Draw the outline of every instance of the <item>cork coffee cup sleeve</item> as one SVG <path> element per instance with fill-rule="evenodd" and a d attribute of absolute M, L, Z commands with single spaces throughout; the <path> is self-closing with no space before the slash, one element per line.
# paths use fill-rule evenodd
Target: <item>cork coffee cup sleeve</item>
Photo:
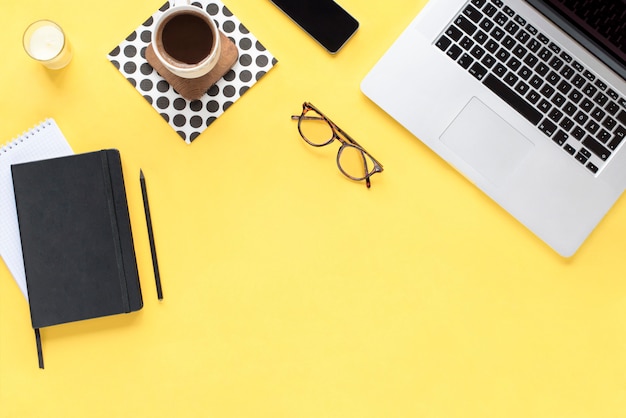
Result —
<path fill-rule="evenodd" d="M 221 54 L 220 58 L 216 66 L 208 73 L 198 78 L 190 79 L 186 79 L 173 74 L 161 63 L 154 52 L 152 44 L 148 45 L 146 52 L 146 58 L 149 64 L 184 98 L 190 100 L 196 100 L 206 94 L 207 90 L 225 75 L 233 66 L 237 62 L 238 56 L 238 50 L 235 44 L 220 31 Z"/>

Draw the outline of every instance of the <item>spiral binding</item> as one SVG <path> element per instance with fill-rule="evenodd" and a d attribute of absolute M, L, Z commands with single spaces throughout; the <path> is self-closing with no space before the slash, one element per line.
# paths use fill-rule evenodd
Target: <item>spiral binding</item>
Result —
<path fill-rule="evenodd" d="M 0 157 L 26 140 L 47 127 L 52 125 L 52 120 L 48 118 L 41 122 L 37 125 L 30 129 L 24 132 L 20 135 L 14 138 L 0 148 Z"/>

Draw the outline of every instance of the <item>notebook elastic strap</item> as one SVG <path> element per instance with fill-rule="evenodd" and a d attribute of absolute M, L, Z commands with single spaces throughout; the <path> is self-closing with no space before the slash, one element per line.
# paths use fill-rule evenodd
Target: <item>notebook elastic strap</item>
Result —
<path fill-rule="evenodd" d="M 130 305 L 128 292 L 125 275 L 124 264 L 122 257 L 122 251 L 121 247 L 117 216 L 115 205 L 113 188 L 107 151 L 101 151 L 101 156 L 103 175 L 107 197 L 108 208 L 111 221 L 111 228 L 113 235 L 118 275 L 124 308 L 125 312 L 130 312 Z"/>

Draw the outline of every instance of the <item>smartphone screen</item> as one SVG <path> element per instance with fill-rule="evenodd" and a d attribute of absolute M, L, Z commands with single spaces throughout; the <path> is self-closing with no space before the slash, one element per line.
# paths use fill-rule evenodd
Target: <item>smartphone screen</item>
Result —
<path fill-rule="evenodd" d="M 358 21 L 332 0 L 271 0 L 271 1 L 320 44 L 331 53 L 336 53 L 351 37 L 355 32 L 359 25 Z"/>

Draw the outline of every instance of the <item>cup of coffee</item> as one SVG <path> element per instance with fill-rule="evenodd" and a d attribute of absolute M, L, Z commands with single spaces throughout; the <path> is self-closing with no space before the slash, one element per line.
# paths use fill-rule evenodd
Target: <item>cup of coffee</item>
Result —
<path fill-rule="evenodd" d="M 219 31 L 215 22 L 205 10 L 191 5 L 189 0 L 174 0 L 171 7 L 156 21 L 152 35 L 152 45 L 156 57 L 171 73 L 182 78 L 191 79 L 202 77 L 213 69 L 219 61 L 221 48 Z"/>

